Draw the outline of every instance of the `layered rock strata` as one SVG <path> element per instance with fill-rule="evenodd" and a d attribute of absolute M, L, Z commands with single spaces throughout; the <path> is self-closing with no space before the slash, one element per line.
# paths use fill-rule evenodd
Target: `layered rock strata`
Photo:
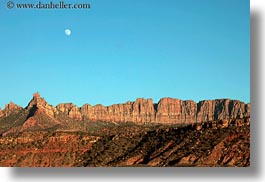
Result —
<path fill-rule="evenodd" d="M 48 104 L 44 98 L 40 97 L 39 93 L 34 93 L 33 96 L 32 100 L 30 102 L 26 108 L 27 109 L 32 111 L 30 112 L 34 112 L 38 110 L 39 112 L 43 112 L 48 115 L 48 116 L 53 117 L 57 114 L 58 114 L 58 110 L 54 107 L 53 106 Z"/>
<path fill-rule="evenodd" d="M 73 104 L 72 103 L 60 104 L 55 107 L 49 105 L 37 92 L 26 108 L 27 109 L 35 108 L 41 110 L 51 117 L 55 117 L 59 114 L 63 114 L 73 119 L 80 121 L 85 120 L 96 121 L 119 122 L 151 123 L 178 124 L 200 123 L 201 122 L 218 120 L 250 117 L 250 104 L 246 104 L 243 102 L 236 100 L 225 99 L 207 100 L 201 101 L 197 103 L 191 100 L 182 100 L 171 98 L 163 98 L 157 103 L 153 103 L 152 99 L 137 98 L 135 102 L 127 102 L 123 104 L 116 104 L 109 106 L 104 106 L 99 104 L 94 106 L 87 104 L 84 105 L 80 108 Z M 19 110 L 23 108 L 10 103 L 5 108 L 2 112 L 0 109 L 0 117 L 3 117 L 5 113 L 10 112 L 14 109 Z"/>
<path fill-rule="evenodd" d="M 217 120 L 233 118 L 242 118 L 250 116 L 250 104 L 246 104 L 243 102 L 237 100 L 223 99 L 200 101 L 199 103 L 189 100 L 185 101 L 177 99 L 169 98 L 162 98 L 157 104 L 153 103 L 152 99 L 146 99 L 140 98 L 133 102 L 129 102 L 122 104 L 116 104 L 109 106 L 97 105 L 93 106 L 86 104 L 79 108 L 74 105 L 70 104 L 61 104 L 57 106 L 60 111 L 66 113 L 71 118 L 81 120 L 85 119 L 93 121 L 125 122 L 148 123 L 155 123 L 178 124 L 187 123 L 185 124 L 200 122 Z"/>
<path fill-rule="evenodd" d="M 12 113 L 16 113 L 23 110 L 23 108 L 17 105 L 12 102 L 8 103 L 10 104 L 6 104 L 4 110 L 1 110 L 0 108 L 0 118 L 2 117 L 6 117 L 10 115 Z"/>
<path fill-rule="evenodd" d="M 0 107 L 0 118 L 4 115 L 2 110 L 1 109 Z"/>

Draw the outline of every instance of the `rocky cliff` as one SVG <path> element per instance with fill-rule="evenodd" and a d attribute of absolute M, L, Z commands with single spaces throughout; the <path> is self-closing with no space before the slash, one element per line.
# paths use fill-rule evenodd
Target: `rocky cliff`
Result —
<path fill-rule="evenodd" d="M 122 104 L 116 104 L 109 106 L 97 105 L 93 106 L 86 104 L 79 108 L 72 104 L 61 104 L 56 107 L 61 111 L 66 114 L 71 118 L 74 118 L 78 120 L 82 120 L 85 119 L 93 121 L 125 122 L 127 121 L 139 123 L 154 123 L 177 124 L 186 124 L 200 122 L 217 120 L 233 118 L 242 118 L 250 116 L 250 104 L 246 104 L 243 102 L 237 100 L 223 99 L 200 101 L 199 103 L 189 100 L 185 101 L 177 99 L 169 98 L 163 98 L 157 103 L 153 103 L 152 99 L 139 98 L 134 102 L 129 102 Z"/>
<path fill-rule="evenodd" d="M 45 99 L 40 96 L 39 93 L 34 93 L 33 96 L 32 100 L 31 100 L 26 108 L 26 109 L 31 110 L 32 114 L 34 114 L 33 112 L 39 111 L 37 112 L 43 112 L 48 115 L 48 116 L 53 117 L 57 114 L 58 114 L 58 110 L 51 105 L 48 104 Z"/>
<path fill-rule="evenodd" d="M 75 105 L 71 103 L 67 103 L 65 104 L 60 104 L 56 106 L 56 110 L 57 109 L 61 112 L 66 114 L 67 115 L 71 118 L 73 119 L 82 120 L 82 116 L 79 108 Z"/>
<path fill-rule="evenodd" d="M 34 111 L 39 110 L 51 117 L 56 117 L 62 114 L 76 120 L 80 121 L 84 120 L 95 121 L 124 122 L 133 122 L 142 124 L 147 123 L 181 124 L 198 123 L 206 121 L 212 121 L 217 120 L 250 117 L 250 104 L 246 104 L 243 102 L 237 100 L 223 99 L 209 100 L 201 101 L 197 103 L 191 100 L 182 100 L 171 98 L 163 98 L 157 103 L 153 103 L 152 99 L 137 98 L 135 102 L 128 102 L 121 104 L 116 104 L 109 106 L 104 106 L 99 104 L 94 106 L 87 104 L 84 105 L 80 108 L 73 104 L 72 103 L 60 104 L 54 107 L 46 102 L 44 98 L 41 98 L 39 94 L 35 92 L 33 98 L 25 109 Z M 9 103 L 2 112 L 0 109 L 0 117 L 4 117 L 5 114 L 8 114 L 14 110 L 21 110 L 24 109 L 12 103 Z"/>
<path fill-rule="evenodd" d="M 218 167 L 231 166 L 250 166 L 250 105 L 237 100 L 221 99 L 201 101 L 197 103 L 191 100 L 182 100 L 171 98 L 162 98 L 157 104 L 150 99 L 139 98 L 132 102 L 104 106 L 99 104 L 94 106 L 87 104 L 79 107 L 71 103 L 60 104 L 55 107 L 51 105 L 36 92 L 27 107 L 23 108 L 11 102 L 2 110 L 0 108 L 0 166 L 62 167 L 79 166 L 148 166 L 159 167 L 166 166 L 170 167 L 177 166 L 213 166 Z M 168 124 L 184 124 L 182 125 L 166 125 Z"/>
<path fill-rule="evenodd" d="M 23 108 L 17 105 L 12 102 L 9 102 L 11 103 L 5 105 L 5 107 L 3 111 L 0 109 L 0 117 L 3 117 L 8 116 L 12 113 L 16 113 L 22 110 L 23 110 Z"/>
<path fill-rule="evenodd" d="M 0 107 L 0 118 L 4 115 L 2 109 Z"/>

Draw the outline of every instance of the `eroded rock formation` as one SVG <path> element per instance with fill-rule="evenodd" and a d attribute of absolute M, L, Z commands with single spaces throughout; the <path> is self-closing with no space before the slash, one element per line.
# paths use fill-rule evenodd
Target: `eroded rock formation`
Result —
<path fill-rule="evenodd" d="M 243 102 L 237 100 L 223 99 L 209 100 L 201 101 L 197 103 L 191 100 L 182 100 L 171 98 L 163 98 L 157 103 L 153 103 L 152 99 L 137 98 L 135 102 L 127 102 L 123 104 L 116 104 L 109 106 L 104 106 L 99 104 L 94 106 L 87 104 L 84 105 L 80 108 L 73 104 L 72 103 L 60 104 L 55 107 L 48 104 L 38 93 L 34 93 L 33 98 L 25 109 L 32 110 L 37 110 L 45 113 L 51 117 L 55 117 L 59 114 L 63 114 L 73 119 L 80 121 L 84 120 L 95 121 L 122 122 L 149 123 L 179 124 L 199 123 L 201 122 L 228 119 L 250 117 L 250 104 L 246 104 Z M 0 111 L 0 117 L 14 110 L 22 110 L 23 108 L 12 103 L 6 105 L 4 111 Z"/>
<path fill-rule="evenodd" d="M 65 104 L 60 104 L 55 107 L 60 111 L 60 112 L 65 113 L 71 118 L 73 119 L 82 120 L 82 116 L 79 108 L 75 105 L 71 103 L 67 103 Z"/>
<path fill-rule="evenodd" d="M 17 105 L 12 102 L 9 102 L 11 103 L 5 105 L 5 107 L 3 111 L 0 111 L 0 117 L 8 116 L 12 113 L 15 113 L 20 111 L 24 109 L 23 108 Z"/>
<path fill-rule="evenodd" d="M 4 115 L 2 109 L 0 107 L 0 118 Z"/>
<path fill-rule="evenodd" d="M 38 112 L 43 112 L 47 114 L 48 116 L 53 117 L 57 114 L 58 114 L 58 110 L 51 105 L 48 104 L 44 98 L 40 97 L 39 93 L 34 93 L 33 96 L 32 100 L 31 100 L 26 108 L 26 109 L 33 110 L 30 112 L 34 112 L 38 110 Z"/>

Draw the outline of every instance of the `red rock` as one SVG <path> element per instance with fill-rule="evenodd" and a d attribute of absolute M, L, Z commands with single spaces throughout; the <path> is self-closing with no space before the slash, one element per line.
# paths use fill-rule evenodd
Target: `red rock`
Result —
<path fill-rule="evenodd" d="M 140 98 L 141 99 L 137 99 L 136 102 L 133 103 L 132 120 L 133 121 L 138 123 L 142 123 L 155 122 L 155 116 L 154 105 L 152 99 L 148 99 Z"/>
<path fill-rule="evenodd" d="M 164 98 L 159 101 L 157 109 L 156 118 L 156 122 L 162 123 L 173 124 L 191 123 L 196 122 L 196 118 L 197 106 L 195 102 L 193 101 L 184 101 L 177 99 L 168 98 Z"/>
<path fill-rule="evenodd" d="M 94 113 L 93 107 L 91 105 L 87 104 L 86 104 L 82 106 L 81 109 L 81 114 L 82 114 L 84 118 L 89 119 L 87 118 L 92 118 Z"/>
<path fill-rule="evenodd" d="M 221 128 L 227 128 L 229 125 L 229 120 L 228 119 L 219 120 L 221 121 Z"/>
<path fill-rule="evenodd" d="M 9 111 L 14 110 L 22 110 L 22 107 L 21 107 L 17 105 L 12 102 L 8 103 L 10 104 L 5 105 L 5 107 L 4 111 L 8 111 L 11 110 Z"/>
<path fill-rule="evenodd" d="M 196 155 L 192 154 L 189 155 L 182 158 L 181 159 L 178 164 L 181 165 L 188 165 L 192 164 L 196 161 L 197 157 Z"/>
<path fill-rule="evenodd" d="M 54 107 L 46 102 L 44 98 L 41 97 L 39 93 L 33 94 L 33 98 L 25 109 L 28 110 L 34 109 L 39 112 L 43 112 L 50 117 L 54 118 L 59 117 L 58 113 L 64 114 L 70 118 L 81 121 L 81 120 L 98 121 L 121 122 L 133 122 L 141 124 L 146 123 L 180 124 L 199 123 L 207 121 L 223 120 L 228 119 L 237 119 L 246 117 L 250 117 L 250 104 L 246 104 L 240 101 L 225 99 L 207 100 L 196 103 L 191 100 L 182 100 L 171 98 L 163 98 L 156 104 L 150 99 L 139 98 L 134 102 L 128 102 L 121 104 L 116 104 L 109 106 L 104 106 L 99 104 L 94 106 L 87 104 L 84 105 L 80 108 L 73 104 L 72 103 L 60 104 Z M 0 117 L 8 114 L 14 110 L 22 110 L 23 108 L 12 103 L 6 105 L 4 111 L 0 111 Z"/>
<path fill-rule="evenodd" d="M 10 104 L 6 104 L 4 110 L 2 112 L 3 116 L 7 117 L 8 116 L 12 113 L 15 113 L 20 111 L 24 109 L 23 108 L 17 105 L 12 102 L 8 103 Z"/>
<path fill-rule="evenodd" d="M 216 100 L 212 100 L 200 101 L 198 104 L 197 122 L 211 121 L 216 120 L 226 119 L 233 118 L 242 118 L 250 115 L 250 105 L 236 100 L 222 99 L 218 99 Z"/>
<path fill-rule="evenodd" d="M 123 122 L 130 121 L 139 123 L 154 122 L 155 120 L 155 116 L 154 105 L 152 101 L 152 99 L 145 99 L 141 98 L 143 99 L 137 99 L 136 102 L 128 102 L 124 104 L 116 104 L 109 106 L 105 106 L 98 104 L 99 105 L 92 106 L 87 104 L 83 106 L 82 105 L 81 111 L 82 115 L 86 118 L 93 121 L 106 121 Z"/>
<path fill-rule="evenodd" d="M 194 123 L 196 121 L 197 105 L 194 101 L 189 100 L 187 101 L 182 101 L 181 114 L 181 119 L 182 123 L 187 123 L 185 124 Z"/>
<path fill-rule="evenodd" d="M 26 108 L 26 109 L 30 109 L 33 108 L 41 110 L 47 114 L 48 116 L 53 117 L 58 113 L 56 108 L 55 108 L 51 105 L 48 104 L 44 98 L 40 97 L 39 93 L 34 93 L 33 96 L 32 100 L 30 102 Z"/>
<path fill-rule="evenodd" d="M 3 115 L 4 117 L 4 114 L 1 108 L 0 109 L 0 119 Z"/>
<path fill-rule="evenodd" d="M 159 102 L 157 107 L 156 120 L 157 122 L 162 123 L 168 123 L 168 124 L 172 122 L 173 123 L 181 123 L 181 100 L 177 99 L 167 98 L 162 98 Z"/>
<path fill-rule="evenodd" d="M 134 121 L 133 118 L 133 108 L 134 102 L 127 102 L 123 104 L 116 104 L 107 107 L 108 113 L 111 115 L 115 122 L 120 122 L 131 121 L 137 122 L 136 120 Z"/>
<path fill-rule="evenodd" d="M 138 155 L 137 155 L 128 159 L 126 163 L 127 166 L 131 166 L 137 164 L 138 164 L 144 161 L 144 157 L 140 154 Z"/>
<path fill-rule="evenodd" d="M 201 101 L 198 104 L 193 101 L 189 100 L 185 101 L 177 99 L 169 98 L 162 98 L 157 105 L 153 103 L 152 99 L 139 98 L 134 102 L 129 102 L 122 104 L 116 104 L 109 106 L 104 106 L 99 104 L 94 106 L 87 104 L 84 105 L 80 108 L 78 108 L 72 104 L 59 104 L 56 108 L 70 117 L 80 120 L 85 119 L 93 121 L 125 122 L 131 121 L 137 123 L 153 123 L 176 124 L 192 123 L 210 121 L 226 119 L 231 118 L 242 118 L 250 115 L 250 104 L 245 104 L 239 101 L 226 99 L 209 100 Z"/>
<path fill-rule="evenodd" d="M 56 106 L 56 110 L 57 109 L 63 113 L 64 113 L 70 117 L 70 118 L 78 120 L 82 120 L 82 116 L 79 108 L 75 105 L 71 103 L 67 103 L 65 104 L 60 104 Z"/>
<path fill-rule="evenodd" d="M 73 106 L 70 111 L 69 113 L 69 117 L 74 119 L 81 120 L 82 120 L 82 116 L 80 111 L 78 107 L 77 106 Z"/>
<path fill-rule="evenodd" d="M 211 121 L 214 120 L 215 101 L 213 100 L 207 100 L 203 101 L 200 101 L 197 105 L 197 114 L 196 118 L 197 122 Z"/>
<path fill-rule="evenodd" d="M 245 104 L 245 111 L 244 116 L 246 117 L 250 117 L 251 110 L 251 106 L 249 102 L 248 104 Z"/>
<path fill-rule="evenodd" d="M 33 118 L 32 117 L 27 120 L 26 121 L 22 126 L 23 129 L 21 129 L 22 131 L 28 129 L 29 129 L 37 125 L 37 121 Z"/>

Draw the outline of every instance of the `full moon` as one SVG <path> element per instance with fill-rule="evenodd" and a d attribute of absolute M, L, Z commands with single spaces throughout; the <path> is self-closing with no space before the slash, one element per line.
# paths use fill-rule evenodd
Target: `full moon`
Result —
<path fill-rule="evenodd" d="M 66 29 L 65 32 L 66 35 L 69 36 L 71 35 L 71 30 L 70 29 Z"/>

